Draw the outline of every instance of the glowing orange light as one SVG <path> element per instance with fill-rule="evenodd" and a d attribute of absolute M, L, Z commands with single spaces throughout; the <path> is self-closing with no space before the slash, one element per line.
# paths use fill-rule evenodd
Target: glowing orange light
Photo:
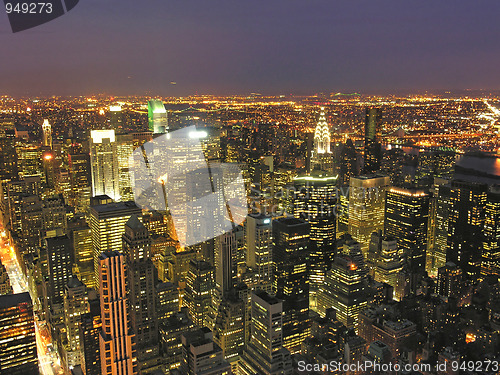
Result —
<path fill-rule="evenodd" d="M 44 159 L 48 161 L 52 160 L 53 158 L 54 157 L 50 154 L 46 154 L 45 156 L 44 154 Z"/>
<path fill-rule="evenodd" d="M 168 177 L 166 173 L 165 174 L 161 176 L 158 178 L 158 182 L 162 184 L 166 184 L 167 180 Z"/>
<path fill-rule="evenodd" d="M 476 335 L 472 333 L 467 333 L 466 336 L 466 343 L 471 343 L 475 341 L 476 339 Z"/>
<path fill-rule="evenodd" d="M 31 111 L 31 108 L 29 107 L 27 107 L 26 111 L 29 112 Z"/>
<path fill-rule="evenodd" d="M 100 109 L 99 111 L 99 115 L 104 115 L 105 113 L 104 109 Z"/>
<path fill-rule="evenodd" d="M 350 270 L 355 271 L 353 270 L 357 270 L 357 267 L 353 262 L 350 266 Z"/>

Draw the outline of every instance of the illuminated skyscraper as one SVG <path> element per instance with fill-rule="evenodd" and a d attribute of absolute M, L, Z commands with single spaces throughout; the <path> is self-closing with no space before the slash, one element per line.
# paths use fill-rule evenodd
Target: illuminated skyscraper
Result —
<path fill-rule="evenodd" d="M 92 235 L 92 239 L 94 266 L 94 274 L 97 282 L 99 275 L 99 257 L 101 253 L 111 251 L 122 251 L 122 236 L 125 232 L 125 224 L 133 214 L 141 218 L 141 209 L 133 202 L 119 202 L 93 206 L 90 209 L 90 226 Z"/>
<path fill-rule="evenodd" d="M 85 375 L 100 375 L 101 373 L 99 338 L 102 326 L 100 302 L 96 292 L 89 293 L 89 312 L 81 316 L 80 329 L 80 337 L 81 349 L 83 354 L 82 361 L 82 370 Z"/>
<path fill-rule="evenodd" d="M 99 257 L 99 289 L 101 309 L 102 325 L 102 330 L 100 334 L 101 375 L 108 375 L 121 374 L 126 375 L 134 375 L 138 373 L 138 367 L 135 346 L 135 337 L 130 322 L 130 318 L 127 297 L 125 256 L 119 253 L 114 251 L 102 253 Z"/>
<path fill-rule="evenodd" d="M 377 175 L 365 175 L 351 178 L 350 182 L 349 197 L 349 222 L 348 226 L 350 235 L 361 244 L 363 255 L 366 257 L 370 240 L 371 234 L 379 230 L 383 230 L 384 224 L 385 203 L 386 191 L 390 184 L 389 176 Z"/>
<path fill-rule="evenodd" d="M 485 184 L 454 180 L 451 184 L 448 229 L 448 244 L 446 260 L 454 263 L 458 266 L 471 278 L 477 277 L 480 273 L 483 241 L 483 231 L 485 220 L 485 209 L 487 198 L 487 185 Z"/>
<path fill-rule="evenodd" d="M 154 266 L 151 260 L 151 239 L 146 228 L 136 216 L 132 215 L 125 225 L 125 232 L 123 236 L 123 252 L 126 258 L 127 266 L 127 273 L 128 299 L 130 310 L 131 326 L 135 334 L 137 355 L 140 372 L 150 372 L 161 368 L 158 341 L 158 321 L 155 294 L 155 273 Z"/>
<path fill-rule="evenodd" d="M 245 339 L 245 301 L 241 300 L 236 294 L 225 295 L 219 306 L 219 310 L 216 317 L 213 331 L 214 335 L 214 342 L 218 344 L 223 351 L 225 359 L 234 365 L 239 359 L 244 347 Z"/>
<path fill-rule="evenodd" d="M 393 287 L 395 297 L 401 301 L 400 274 L 403 269 L 404 260 L 403 256 L 403 252 L 395 238 L 387 236 L 383 237 L 381 231 L 372 234 L 370 243 L 368 256 L 370 260 L 369 265 L 372 269 L 372 273 L 374 280 L 381 283 L 385 283 Z"/>
<path fill-rule="evenodd" d="M 43 151 L 39 146 L 31 145 L 24 146 L 20 146 L 16 147 L 18 172 L 20 178 L 37 175 L 40 176 L 43 181 L 45 181 L 45 174 L 43 168 L 42 161 L 42 157 Z"/>
<path fill-rule="evenodd" d="M 29 293 L 23 293 L 0 296 L 0 320 L 1 324 L 0 335 L 0 373 L 8 375 L 39 375 L 35 329 L 35 327 L 32 302 Z"/>
<path fill-rule="evenodd" d="M 293 212 L 295 217 L 305 220 L 310 223 L 310 239 L 311 243 L 309 261 L 310 307 L 316 311 L 316 299 L 318 290 L 320 286 L 324 281 L 325 275 L 331 264 L 335 253 L 337 188 L 336 189 L 337 178 L 326 174 L 315 174 L 310 176 L 300 176 L 294 179 L 295 195 L 293 199 Z"/>
<path fill-rule="evenodd" d="M 123 126 L 123 118 L 122 107 L 119 105 L 113 105 L 109 107 L 109 121 L 111 129 L 116 130 L 120 130 Z"/>
<path fill-rule="evenodd" d="M 272 292 L 272 275 L 273 271 L 272 250 L 272 229 L 271 218 L 267 216 L 259 214 L 249 214 L 245 223 L 245 229 L 247 245 L 247 266 L 251 268 L 255 275 L 255 283 L 254 288 L 263 290 L 267 292 Z"/>
<path fill-rule="evenodd" d="M 326 311 L 326 309 L 333 307 L 336 311 L 336 315 L 339 321 L 343 323 L 348 328 L 357 328 L 358 322 L 358 314 L 367 307 L 367 298 L 366 291 L 367 283 L 366 274 L 363 270 L 363 264 L 360 264 L 351 257 L 344 254 L 340 254 L 335 257 L 333 267 L 327 274 L 325 283 L 320 290 L 319 303 L 321 310 Z"/>
<path fill-rule="evenodd" d="M 149 130 L 155 134 L 168 132 L 168 119 L 167 112 L 162 101 L 160 100 L 149 100 L 148 103 L 148 118 Z"/>
<path fill-rule="evenodd" d="M 74 273 L 78 276 L 80 281 L 84 283 L 87 287 L 97 289 L 97 285 L 95 284 L 94 269 L 94 257 L 92 241 L 92 235 L 90 227 L 82 219 L 78 220 L 75 220 L 69 223 L 70 229 L 70 236 L 74 253 Z"/>
<path fill-rule="evenodd" d="M 89 154 L 74 154 L 72 153 L 68 155 L 68 162 L 70 178 L 70 184 L 71 190 L 69 204 L 74 207 L 80 212 L 84 212 L 88 209 L 91 192 Z"/>
<path fill-rule="evenodd" d="M 92 180 L 92 196 L 107 195 L 114 200 L 120 200 L 119 169 L 117 147 L 115 135 L 115 130 L 92 130 L 90 140 L 90 156 Z"/>
<path fill-rule="evenodd" d="M 212 291 L 214 286 L 213 279 L 213 268 L 209 263 L 202 261 L 197 261 L 191 260 L 189 264 L 189 270 L 187 275 L 186 286 L 184 297 L 184 304 L 188 307 L 190 316 L 194 324 L 200 327 L 209 326 L 210 324 L 210 320 L 209 313 L 212 300 Z"/>
<path fill-rule="evenodd" d="M 65 347 L 66 360 L 66 364 L 71 367 L 74 367 L 82 364 L 83 358 L 83 353 L 81 345 L 80 327 L 81 323 L 81 317 L 85 314 L 89 312 L 89 308 L 87 290 L 86 286 L 76 277 L 72 276 L 66 286 L 64 297 L 64 305 L 65 317 L 64 322 L 66 330 L 67 344 Z"/>
<path fill-rule="evenodd" d="M 330 143 L 331 137 L 330 132 L 324 111 L 324 107 L 321 107 L 321 110 L 318 122 L 315 129 L 314 138 L 314 153 L 320 154 L 331 153 L 330 148 Z"/>
<path fill-rule="evenodd" d="M 270 375 L 278 374 L 287 375 L 292 374 L 293 371 L 290 353 L 287 349 L 283 347 L 282 326 L 282 315 L 283 307 L 281 301 L 263 291 L 252 292 L 251 299 L 251 336 L 250 341 L 245 349 L 241 360 L 238 366 L 238 373 L 244 375 L 253 375 L 257 374 Z"/>
<path fill-rule="evenodd" d="M 395 188 L 391 188 L 387 191 L 385 209 L 385 235 L 393 237 L 397 241 L 398 247 L 402 249 L 408 264 L 409 270 L 417 280 L 425 273 L 429 212 L 429 194 L 421 190 Z"/>
<path fill-rule="evenodd" d="M 448 227 L 450 207 L 450 198 L 451 188 L 448 180 L 437 180 L 436 178 L 433 190 L 433 199 L 430 201 L 429 240 L 427 267 L 428 272 L 433 275 L 437 275 L 437 270 L 441 267 L 445 265 L 448 245 Z"/>
<path fill-rule="evenodd" d="M 132 134 L 116 135 L 116 147 L 118 167 L 119 200 L 126 201 L 134 200 L 134 194 L 132 188 L 131 171 L 130 158 L 134 149 L 134 141 Z"/>
<path fill-rule="evenodd" d="M 50 124 L 47 119 L 44 119 L 42 126 L 43 138 L 43 146 L 47 147 L 51 149 L 52 149 L 52 129 Z"/>
<path fill-rule="evenodd" d="M 315 168 L 329 172 L 333 172 L 333 155 L 331 151 L 330 144 L 331 139 L 330 130 L 326 118 L 323 107 L 321 107 L 321 111 L 320 113 L 318 122 L 315 129 L 314 136 L 314 146 L 311 155 L 311 169 L 315 169 Z"/>
<path fill-rule="evenodd" d="M 309 318 L 309 281 L 307 267 L 307 261 L 309 253 L 310 239 L 310 224 L 302 220 L 291 217 L 278 219 L 273 221 L 273 258 L 275 266 L 275 289 L 277 298 L 283 300 L 283 346 L 293 354 L 300 352 L 302 343 L 310 334 Z"/>
<path fill-rule="evenodd" d="M 47 279 L 48 289 L 47 293 L 49 305 L 52 307 L 56 304 L 63 304 L 64 294 L 67 285 L 70 280 L 72 273 L 72 254 L 71 243 L 68 236 L 64 235 L 45 239 L 45 245 L 47 253 L 48 263 L 48 275 Z"/>
<path fill-rule="evenodd" d="M 366 108 L 365 129 L 364 161 L 364 173 L 367 174 L 375 173 L 379 171 L 381 166 L 382 152 L 381 148 L 382 118 L 382 113 L 381 108 Z"/>
<path fill-rule="evenodd" d="M 484 238 L 481 270 L 481 275 L 495 275 L 500 276 L 500 191 L 497 187 L 491 189 L 487 196 L 487 200 L 485 210 Z"/>

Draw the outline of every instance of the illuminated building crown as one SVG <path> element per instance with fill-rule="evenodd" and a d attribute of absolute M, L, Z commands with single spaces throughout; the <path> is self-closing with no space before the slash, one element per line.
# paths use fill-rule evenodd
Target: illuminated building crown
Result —
<path fill-rule="evenodd" d="M 324 111 L 324 107 L 321 108 L 320 116 L 315 130 L 314 137 L 314 151 L 318 154 L 330 153 L 330 139 L 331 141 L 330 133 L 328 125 L 326 121 L 326 117 Z"/>

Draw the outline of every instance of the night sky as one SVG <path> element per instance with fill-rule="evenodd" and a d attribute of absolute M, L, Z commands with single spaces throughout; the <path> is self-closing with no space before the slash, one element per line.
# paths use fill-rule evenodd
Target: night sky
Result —
<path fill-rule="evenodd" d="M 49 23 L 27 31 L 12 34 L 4 11 L 0 16 L 0 94 L 19 95 L 74 95 L 98 93 L 115 95 L 144 94 L 171 96 L 194 94 L 247 94 L 253 92 L 268 94 L 309 94 L 319 92 L 387 92 L 444 89 L 500 89 L 500 0 L 413 1 L 268 0 L 81 0 L 79 5 L 65 15 Z"/>

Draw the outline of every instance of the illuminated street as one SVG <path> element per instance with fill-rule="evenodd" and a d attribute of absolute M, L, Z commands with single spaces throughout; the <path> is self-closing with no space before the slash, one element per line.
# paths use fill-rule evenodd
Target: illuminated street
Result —
<path fill-rule="evenodd" d="M 38 320 L 35 313 L 35 323 L 38 356 L 41 372 L 43 375 L 63 374 L 64 372 L 59 365 L 60 361 L 56 352 L 48 349 L 52 347 L 51 338 L 44 323 Z M 2 234 L 0 238 L 0 257 L 2 263 L 6 268 L 14 293 L 22 293 L 28 291 L 32 294 L 29 290 L 27 282 L 21 271 L 21 269 L 18 263 L 15 252 L 6 238 L 3 228 L 0 227 L 0 233 Z"/>

